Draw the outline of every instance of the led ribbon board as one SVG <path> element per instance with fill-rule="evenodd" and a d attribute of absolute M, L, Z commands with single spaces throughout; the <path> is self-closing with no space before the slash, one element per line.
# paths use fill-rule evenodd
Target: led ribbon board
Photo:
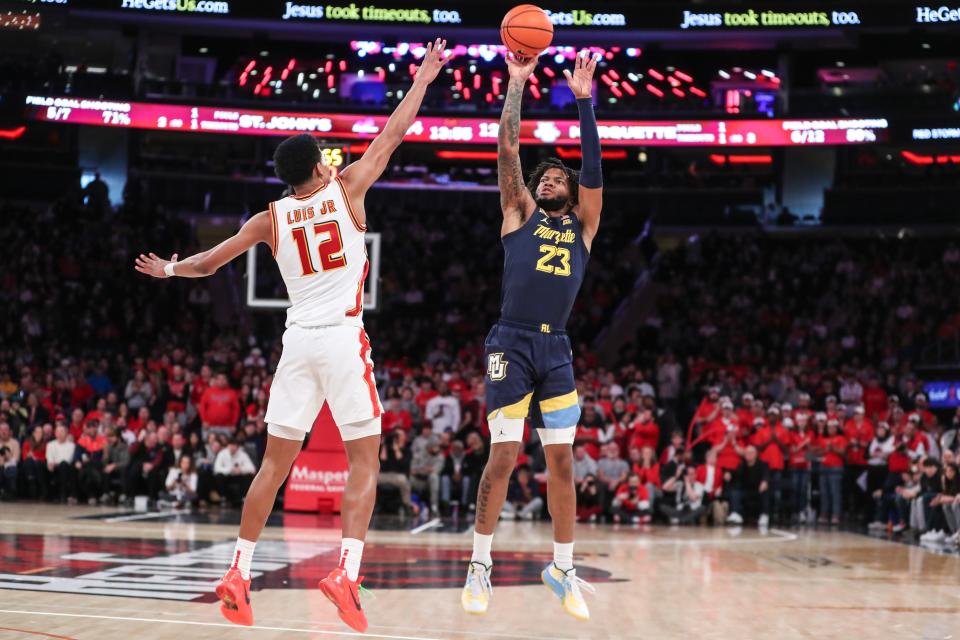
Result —
<path fill-rule="evenodd" d="M 204 133 L 289 136 L 301 133 L 314 133 L 326 139 L 371 140 L 385 127 L 388 116 L 313 112 L 294 112 L 114 101 L 68 97 L 28 96 L 25 101 L 27 118 L 42 121 L 125 128 Z M 886 141 L 889 124 L 885 118 L 820 118 L 816 119 L 659 121 L 601 120 L 598 125 L 601 141 L 622 146 L 712 147 L 791 146 L 865 144 Z M 407 131 L 405 141 L 424 143 L 497 144 L 498 120 L 490 118 L 419 117 Z M 525 144 L 580 145 L 580 136 L 578 120 L 527 120 L 521 123 L 520 141 Z"/>

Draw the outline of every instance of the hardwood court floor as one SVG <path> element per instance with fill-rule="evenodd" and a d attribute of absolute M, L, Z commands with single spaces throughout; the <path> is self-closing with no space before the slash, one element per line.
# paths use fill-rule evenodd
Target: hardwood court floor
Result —
<path fill-rule="evenodd" d="M 551 558 L 550 529 L 546 523 L 504 522 L 495 539 L 494 595 L 488 615 L 469 617 L 460 610 L 459 593 L 472 540 L 469 525 L 370 531 L 363 571 L 376 599 L 367 605 L 370 638 L 424 640 L 428 639 L 663 638 L 960 638 L 960 558 L 851 533 L 806 530 L 770 531 L 695 528 L 579 526 L 576 553 L 579 572 L 599 590 L 589 601 L 593 618 L 584 624 L 565 615 L 556 599 L 539 582 L 539 569 Z M 252 598 L 256 625 L 248 629 L 231 626 L 221 619 L 211 593 L 231 554 L 236 533 L 235 514 L 196 518 L 186 515 L 131 514 L 108 509 L 0 503 L 0 639 L 134 640 L 160 638 L 318 639 L 358 636 L 338 621 L 333 608 L 314 586 L 336 561 L 340 542 L 333 518 L 275 515 L 256 549 Z"/>

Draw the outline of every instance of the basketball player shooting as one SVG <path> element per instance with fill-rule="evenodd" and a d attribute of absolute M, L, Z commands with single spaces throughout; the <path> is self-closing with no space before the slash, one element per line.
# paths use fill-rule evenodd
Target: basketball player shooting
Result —
<path fill-rule="evenodd" d="M 580 411 L 573 370 L 571 344 L 564 330 L 585 273 L 592 241 L 598 229 L 602 204 L 601 150 L 591 96 L 596 60 L 585 51 L 577 56 L 574 71 L 563 71 L 578 105 L 581 135 L 582 167 L 579 173 L 553 158 L 538 164 L 525 186 L 519 158 L 520 105 L 524 87 L 538 60 L 508 57 L 509 81 L 498 135 L 498 177 L 503 218 L 501 238 L 505 253 L 501 316 L 486 338 L 486 404 L 491 435 L 491 451 L 478 490 L 473 552 L 460 602 L 467 613 L 486 613 L 491 595 L 492 538 L 522 442 L 525 418 L 530 417 L 543 445 L 548 469 L 548 505 L 554 529 L 554 559 L 542 572 L 543 583 L 558 596 L 565 611 L 578 619 L 589 619 L 589 611 L 580 589 L 594 590 L 577 575 L 572 563 L 576 506 L 572 446 Z"/>
<path fill-rule="evenodd" d="M 268 439 L 263 463 L 246 496 L 233 563 L 216 588 L 224 618 L 239 625 L 253 625 L 253 615 L 249 597 L 251 564 L 255 546 L 282 485 L 324 401 L 328 402 L 346 449 L 350 470 L 342 501 L 342 544 L 339 564 L 318 586 L 337 607 L 341 620 L 357 631 L 365 631 L 368 624 L 360 603 L 358 574 L 364 543 L 375 500 L 378 473 L 382 407 L 374 383 L 370 343 L 363 326 L 363 287 L 368 268 L 364 234 L 366 230 L 365 194 L 384 171 L 391 156 L 414 121 L 426 91 L 450 57 L 444 54 L 447 41 L 439 39 L 428 45 L 413 84 L 364 155 L 334 178 L 330 167 L 324 164 L 317 140 L 307 134 L 290 137 L 279 145 L 274 156 L 276 175 L 294 191 L 251 218 L 235 235 L 213 248 L 180 261 L 140 254 L 135 269 L 155 278 L 208 276 L 258 243 L 267 243 L 276 259 L 292 304 L 288 311 L 283 351 L 272 385 L 266 416 Z"/>

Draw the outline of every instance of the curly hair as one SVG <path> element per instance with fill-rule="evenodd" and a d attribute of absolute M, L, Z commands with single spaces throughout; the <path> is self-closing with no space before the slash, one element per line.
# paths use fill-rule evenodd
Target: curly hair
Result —
<path fill-rule="evenodd" d="M 304 184 L 310 179 L 315 165 L 321 161 L 321 154 L 319 146 L 315 138 L 309 134 L 301 134 L 285 139 L 276 149 L 274 155 L 274 165 L 275 173 L 282 182 L 293 187 Z"/>
<path fill-rule="evenodd" d="M 567 166 L 559 158 L 551 157 L 537 164 L 530 176 L 526 186 L 532 195 L 536 200 L 536 193 L 540 180 L 547 170 L 552 169 L 559 169 L 564 172 L 567 178 L 568 187 L 571 206 L 577 206 L 579 202 L 578 196 L 579 176 L 579 172 Z"/>

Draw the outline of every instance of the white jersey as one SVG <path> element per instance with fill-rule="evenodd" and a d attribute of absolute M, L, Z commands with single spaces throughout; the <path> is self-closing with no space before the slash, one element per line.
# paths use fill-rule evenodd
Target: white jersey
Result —
<path fill-rule="evenodd" d="M 361 224 L 352 210 L 344 185 L 338 176 L 325 187 L 303 196 L 289 196 L 269 204 L 273 225 L 275 257 L 292 304 L 287 313 L 287 328 L 296 325 L 306 327 L 342 325 L 362 326 L 363 285 L 369 268 L 365 242 L 366 226 Z"/>

